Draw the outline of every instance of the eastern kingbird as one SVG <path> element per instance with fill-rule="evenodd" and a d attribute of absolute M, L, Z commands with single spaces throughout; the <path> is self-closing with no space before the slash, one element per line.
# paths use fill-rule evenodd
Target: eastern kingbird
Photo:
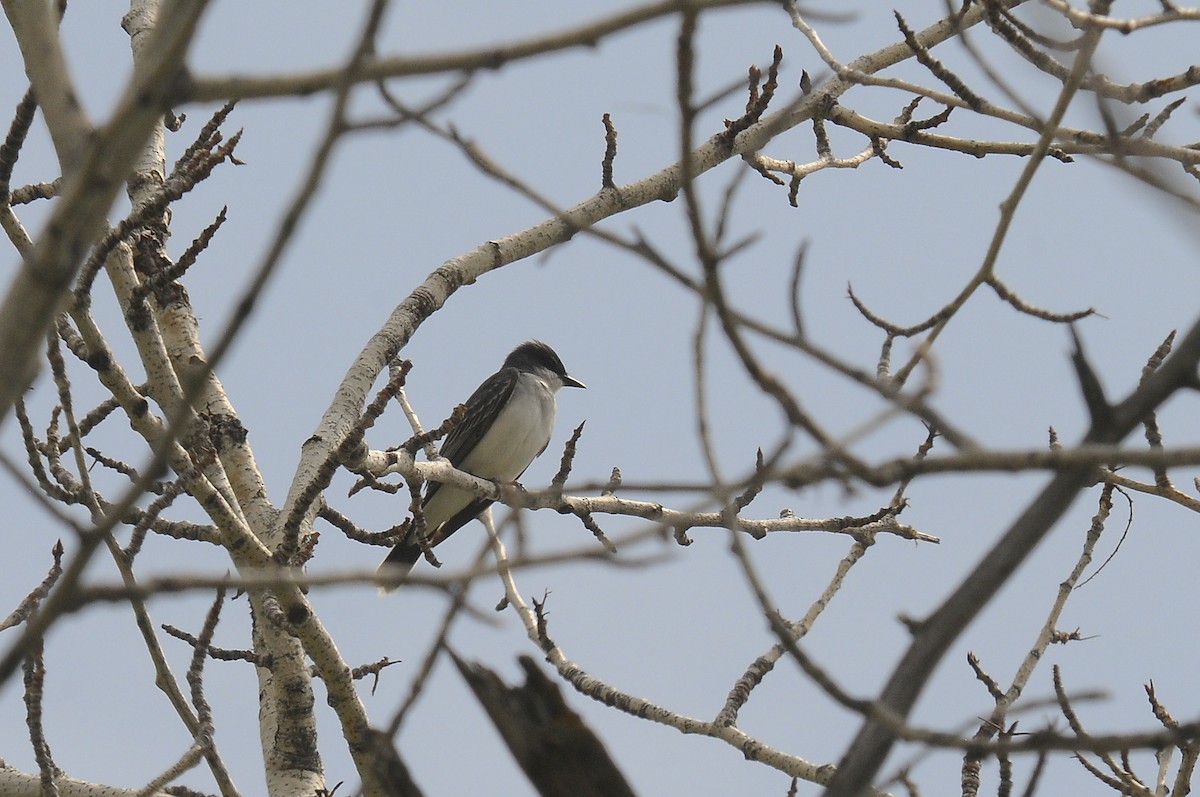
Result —
<path fill-rule="evenodd" d="M 441 448 L 441 455 L 457 468 L 480 478 L 500 482 L 511 482 L 519 478 L 534 459 L 544 451 L 552 436 L 556 410 L 556 394 L 561 387 L 587 387 L 568 374 L 561 360 L 551 347 L 541 341 L 528 341 L 516 347 L 506 358 L 500 370 L 486 379 L 466 401 L 464 420 L 449 432 Z M 434 547 L 480 514 L 493 502 L 457 488 L 437 482 L 429 482 L 422 503 L 428 543 Z M 395 545 L 379 568 L 379 575 L 389 582 L 406 575 L 420 557 L 422 549 L 410 524 L 408 535 Z"/>

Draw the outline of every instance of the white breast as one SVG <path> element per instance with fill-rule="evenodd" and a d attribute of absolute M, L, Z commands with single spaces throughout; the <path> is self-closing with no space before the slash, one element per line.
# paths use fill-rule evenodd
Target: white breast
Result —
<path fill-rule="evenodd" d="M 505 482 L 515 481 L 547 444 L 552 434 L 555 417 L 555 394 L 558 386 L 532 374 L 523 373 L 519 377 L 512 397 L 483 438 L 460 464 L 459 468 L 482 478 Z M 434 530 L 457 514 L 476 498 L 473 494 L 443 484 L 424 508 L 429 529 Z"/>
<path fill-rule="evenodd" d="M 556 405 L 553 391 L 543 380 L 530 374 L 522 374 L 518 379 L 513 395 L 489 430 L 460 465 L 461 469 L 483 478 L 510 482 L 517 478 L 547 445 L 553 432 Z"/>

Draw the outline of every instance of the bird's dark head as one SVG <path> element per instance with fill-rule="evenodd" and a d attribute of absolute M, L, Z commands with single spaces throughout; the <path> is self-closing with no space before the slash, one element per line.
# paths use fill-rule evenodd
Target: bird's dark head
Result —
<path fill-rule="evenodd" d="M 503 367 L 512 367 L 524 372 L 535 373 L 539 371 L 546 371 L 560 380 L 563 386 L 585 388 L 584 383 L 570 376 L 557 353 L 546 343 L 534 340 L 525 342 L 516 347 L 507 357 Z"/>

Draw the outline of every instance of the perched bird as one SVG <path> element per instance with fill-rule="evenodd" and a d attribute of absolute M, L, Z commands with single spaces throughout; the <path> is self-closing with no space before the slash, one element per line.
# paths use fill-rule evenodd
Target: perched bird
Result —
<path fill-rule="evenodd" d="M 568 374 L 560 358 L 550 346 L 540 341 L 528 341 L 517 346 L 506 358 L 500 370 L 486 379 L 466 401 L 464 420 L 448 433 L 440 453 L 457 468 L 480 478 L 500 482 L 511 482 L 519 478 L 534 459 L 544 451 L 552 436 L 556 411 L 556 393 L 563 387 L 586 388 L 584 384 Z M 422 503 L 428 542 L 434 547 L 483 512 L 493 501 L 442 483 L 429 482 Z M 392 582 L 407 574 L 421 556 L 422 550 L 411 526 L 408 535 L 395 545 L 379 568 L 379 577 Z"/>

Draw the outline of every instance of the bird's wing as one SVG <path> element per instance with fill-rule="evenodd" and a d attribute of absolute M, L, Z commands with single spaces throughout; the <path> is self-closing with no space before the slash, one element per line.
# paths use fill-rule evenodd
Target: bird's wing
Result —
<path fill-rule="evenodd" d="M 456 531 L 480 515 L 489 506 L 495 502 L 490 499 L 477 497 L 464 507 L 460 511 L 440 525 L 438 529 L 434 531 L 430 541 L 431 546 L 439 544 Z M 514 481 L 518 481 L 525 471 L 524 470 L 515 477 Z M 432 483 L 430 487 L 436 487 L 438 483 Z M 544 446 L 538 457 L 545 450 Z"/>
<path fill-rule="evenodd" d="M 517 368 L 503 368 L 483 382 L 467 400 L 464 420 L 448 434 L 441 448 L 441 454 L 457 468 L 467 459 L 509 401 L 517 384 L 520 372 Z M 428 529 L 430 546 L 435 546 L 476 517 L 493 502 L 484 498 L 472 498 L 462 509 L 435 528 Z M 421 557 L 421 547 L 412 533 L 396 544 L 380 567 L 381 573 L 387 570 L 407 573 Z M 421 505 L 426 506 L 443 485 L 439 482 L 429 482 Z"/>
<path fill-rule="evenodd" d="M 521 373 L 515 367 L 502 369 L 484 381 L 465 402 L 466 412 L 464 420 L 448 434 L 439 453 L 457 467 L 463 462 L 486 433 L 510 399 Z M 422 504 L 426 506 L 441 486 L 441 482 L 429 482 Z M 480 512 L 490 502 L 486 502 L 456 525 L 453 530 L 459 528 Z"/>
<path fill-rule="evenodd" d="M 438 545 L 455 532 L 477 517 L 494 502 L 490 499 L 484 498 L 474 498 L 456 514 L 444 522 L 435 530 L 431 534 L 429 541 L 431 547 Z"/>

